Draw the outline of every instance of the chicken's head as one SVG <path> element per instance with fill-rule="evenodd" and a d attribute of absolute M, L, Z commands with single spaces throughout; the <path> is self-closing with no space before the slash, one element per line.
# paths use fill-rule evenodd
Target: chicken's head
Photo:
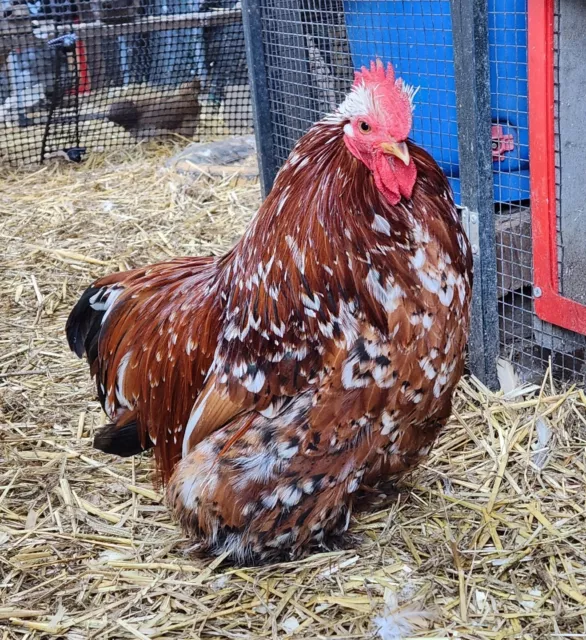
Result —
<path fill-rule="evenodd" d="M 381 61 L 372 62 L 369 69 L 364 68 L 355 74 L 355 79 L 351 92 L 340 106 L 336 114 L 343 121 L 344 141 L 347 149 L 373 172 L 376 185 L 388 201 L 393 205 L 398 203 L 402 197 L 411 197 L 416 178 L 416 167 L 410 156 L 406 141 L 409 135 L 412 123 L 412 101 L 415 91 L 396 77 L 391 63 L 385 69 Z"/>

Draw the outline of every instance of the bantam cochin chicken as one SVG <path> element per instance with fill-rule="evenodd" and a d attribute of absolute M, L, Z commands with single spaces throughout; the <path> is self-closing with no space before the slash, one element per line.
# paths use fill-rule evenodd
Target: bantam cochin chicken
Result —
<path fill-rule="evenodd" d="M 112 422 L 95 435 L 97 449 L 125 457 L 152 448 L 170 507 L 188 534 L 206 551 L 217 554 L 227 551 L 235 562 L 256 562 L 284 555 L 294 557 L 348 528 L 352 508 L 361 492 L 383 480 L 400 477 L 427 456 L 451 410 L 452 392 L 463 371 L 472 279 L 470 247 L 459 220 L 446 177 L 429 154 L 410 141 L 413 91 L 378 61 L 357 73 L 351 92 L 335 112 L 316 124 L 301 138 L 277 176 L 275 184 L 239 242 L 222 258 L 182 258 L 101 278 L 89 287 L 72 311 L 66 326 L 69 344 L 79 356 L 86 352 L 102 406 Z"/>
<path fill-rule="evenodd" d="M 196 129 L 201 111 L 199 100 L 201 85 L 200 80 L 196 77 L 183 84 L 171 95 L 148 96 L 131 100 L 124 100 L 111 104 L 106 114 L 108 120 L 122 127 L 137 139 L 149 139 L 174 133 L 187 137 L 191 137 Z"/>

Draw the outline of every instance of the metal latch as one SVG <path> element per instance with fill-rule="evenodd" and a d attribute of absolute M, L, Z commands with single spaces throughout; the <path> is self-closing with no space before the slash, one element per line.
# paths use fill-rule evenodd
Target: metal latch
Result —
<path fill-rule="evenodd" d="M 491 143 L 492 157 L 494 162 L 500 162 L 506 159 L 506 154 L 514 150 L 515 146 L 514 141 L 514 136 L 510 133 L 506 133 L 501 125 L 492 125 L 491 130 Z"/>
<path fill-rule="evenodd" d="M 475 256 L 479 254 L 480 241 L 479 226 L 479 216 L 477 212 L 471 211 L 466 207 L 460 207 L 461 218 L 463 227 L 471 245 L 472 252 Z"/>

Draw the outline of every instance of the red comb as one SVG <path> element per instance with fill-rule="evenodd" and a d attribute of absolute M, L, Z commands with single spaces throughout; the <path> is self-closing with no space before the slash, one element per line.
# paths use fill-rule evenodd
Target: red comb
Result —
<path fill-rule="evenodd" d="M 391 63 L 388 63 L 386 70 L 381 60 L 376 58 L 376 61 L 371 61 L 369 70 L 364 65 L 360 71 L 355 71 L 354 87 L 363 81 L 365 84 L 374 83 L 382 83 L 384 82 L 395 83 L 395 74 L 394 69 Z"/>

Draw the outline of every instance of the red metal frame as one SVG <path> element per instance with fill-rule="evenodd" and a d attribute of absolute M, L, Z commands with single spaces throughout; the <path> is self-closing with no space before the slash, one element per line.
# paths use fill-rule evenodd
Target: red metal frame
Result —
<path fill-rule="evenodd" d="M 534 285 L 541 290 L 541 295 L 535 297 L 535 310 L 538 317 L 547 322 L 586 335 L 586 306 L 563 296 L 559 292 L 555 179 L 554 88 L 554 0 L 528 0 L 528 64 L 529 80 L 528 85 L 531 197 Z"/>
<path fill-rule="evenodd" d="M 78 70 L 78 86 L 77 91 L 78 95 L 82 94 L 89 93 L 91 89 L 91 84 L 88 66 L 87 52 L 85 44 L 82 40 L 78 39 L 75 44 Z M 74 18 L 74 23 L 80 23 L 80 18 Z"/>
<path fill-rule="evenodd" d="M 78 61 L 79 78 L 78 83 L 78 94 L 82 94 L 89 93 L 91 89 L 90 77 L 88 68 L 87 53 L 85 45 L 82 40 L 77 40 L 76 45 L 76 53 Z"/>

